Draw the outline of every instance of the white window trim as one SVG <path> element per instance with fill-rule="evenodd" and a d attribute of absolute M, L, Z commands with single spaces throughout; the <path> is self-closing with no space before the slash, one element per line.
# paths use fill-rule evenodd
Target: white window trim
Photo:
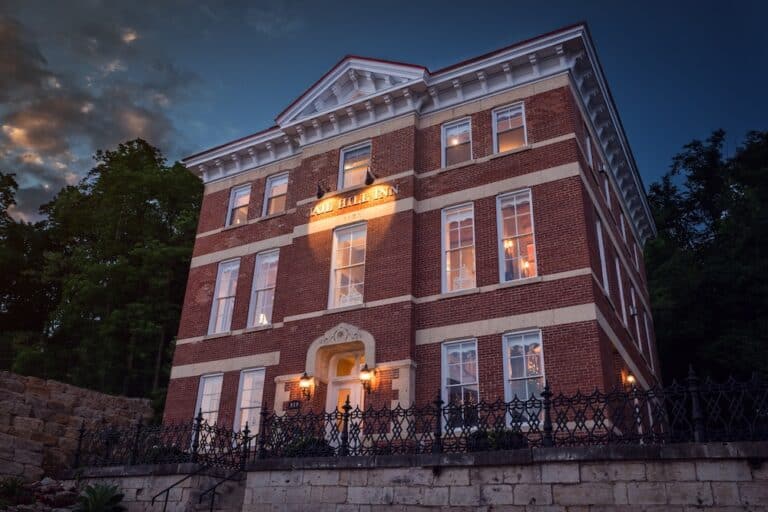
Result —
<path fill-rule="evenodd" d="M 287 180 L 289 173 L 285 172 L 277 174 L 268 176 L 265 182 L 265 187 L 263 203 L 262 208 L 262 217 L 267 216 L 268 200 L 272 197 L 268 195 L 270 191 L 270 184 L 275 181 L 284 177 L 286 178 L 286 186 L 288 185 Z M 287 201 L 286 203 L 286 207 L 283 212 L 287 209 Z"/>
<path fill-rule="evenodd" d="M 497 196 L 496 201 L 496 209 L 497 239 L 498 243 L 497 251 L 499 278 L 500 283 L 519 281 L 526 278 L 508 281 L 504 279 L 505 273 L 503 238 L 503 222 L 501 210 L 501 203 L 505 197 L 515 195 L 524 192 L 528 192 L 529 198 L 531 221 L 531 234 L 534 246 L 535 256 L 535 275 L 529 278 L 538 277 L 538 265 L 539 261 L 538 256 L 538 247 L 536 241 L 536 232 L 534 218 L 532 190 L 529 188 L 519 190 L 510 192 L 506 192 Z"/>
<path fill-rule="evenodd" d="M 529 329 L 529 330 L 505 332 L 502 336 L 502 352 L 503 368 L 504 388 L 505 402 L 509 402 L 513 399 L 510 381 L 511 379 L 508 354 L 508 346 L 509 344 L 508 337 L 537 333 L 541 347 L 542 369 L 542 377 L 546 384 L 546 368 L 544 362 L 544 352 L 543 335 L 541 329 Z M 531 397 L 517 397 L 521 400 L 527 400 Z"/>
<path fill-rule="evenodd" d="M 469 123 L 469 135 L 470 157 L 466 162 L 473 160 L 473 145 L 472 128 L 471 117 L 466 117 L 461 119 L 455 120 L 445 123 L 441 126 L 441 167 L 446 168 L 446 153 L 448 147 L 446 143 L 446 133 L 447 129 L 466 123 Z M 451 165 L 460 165 L 458 163 Z"/>
<path fill-rule="evenodd" d="M 479 354 L 477 338 L 467 338 L 463 339 L 460 339 L 445 341 L 441 344 L 441 381 L 440 385 L 441 391 L 441 398 L 444 405 L 448 405 L 448 387 L 446 383 L 447 381 L 447 347 L 454 344 L 460 344 L 469 342 L 473 342 L 475 346 L 475 352 L 476 356 L 475 361 L 475 368 L 477 377 L 475 385 L 478 387 L 478 401 L 480 401 L 480 384 L 479 361 Z"/>
<path fill-rule="evenodd" d="M 527 132 L 527 127 L 525 107 L 525 102 L 518 102 L 498 107 L 492 110 L 492 126 L 493 148 L 493 154 L 499 153 L 498 144 L 497 113 L 507 109 L 518 107 L 521 109 L 522 120 L 522 124 L 524 135 L 524 143 L 522 147 L 526 147 L 528 145 Z"/>
<path fill-rule="evenodd" d="M 475 289 L 477 286 L 477 261 L 476 263 L 477 253 L 476 248 L 475 217 L 474 202 L 467 202 L 446 207 L 441 210 L 441 293 L 450 293 L 457 292 L 473 288 L 467 288 L 459 290 L 453 290 L 449 291 L 447 288 L 447 277 L 446 272 L 447 266 L 446 255 L 447 251 L 446 246 L 446 212 L 455 209 L 462 208 L 468 206 L 472 208 L 472 217 L 473 221 L 472 226 L 473 248 L 475 252 Z"/>
<path fill-rule="evenodd" d="M 639 318 L 639 313 L 637 307 L 636 295 L 635 290 L 633 285 L 630 285 L 630 293 L 632 305 L 632 309 L 634 313 L 635 332 L 637 339 L 637 344 L 641 353 L 644 353 L 643 342 L 640 329 Z"/>
<path fill-rule="evenodd" d="M 650 364 L 651 369 L 655 372 L 653 353 L 651 340 L 651 336 L 649 328 L 648 315 L 644 308 L 643 312 L 643 316 L 645 331 L 645 336 L 648 348 L 648 356 L 647 358 Z"/>
<path fill-rule="evenodd" d="M 609 279 L 607 271 L 607 264 L 604 244 L 602 223 L 599 217 L 596 221 L 596 226 L 598 246 L 602 276 L 602 283 L 605 293 L 610 297 L 610 288 Z"/>
<path fill-rule="evenodd" d="M 225 222 L 225 227 L 228 227 L 232 225 L 231 222 L 232 213 L 234 205 L 234 201 L 237 191 L 244 190 L 248 189 L 249 193 L 248 209 L 250 206 L 250 202 L 251 184 L 245 184 L 238 186 L 234 187 L 230 190 L 230 194 L 229 199 Z"/>
<path fill-rule="evenodd" d="M 626 245 L 627 240 L 625 224 L 625 220 L 623 212 L 620 212 L 619 223 L 620 221 L 620 227 L 622 238 Z"/>
<path fill-rule="evenodd" d="M 217 409 L 217 417 L 221 406 L 221 394 L 223 391 L 223 372 L 218 372 L 214 373 L 205 374 L 201 375 L 198 381 L 198 390 L 197 395 L 196 406 L 194 412 L 194 417 L 196 418 L 201 410 L 203 393 L 204 387 L 204 383 L 206 379 L 217 377 L 221 377 L 222 381 L 222 387 L 219 396 L 219 409 Z"/>
<path fill-rule="evenodd" d="M 368 249 L 367 230 L 367 222 L 356 222 L 356 223 L 339 226 L 333 229 L 332 234 L 332 242 L 331 263 L 329 284 L 328 293 L 328 310 L 354 306 L 358 305 L 335 305 L 335 292 L 334 288 L 335 282 L 335 273 L 336 269 L 335 264 L 335 257 L 337 249 L 338 240 L 337 233 L 344 230 L 358 228 L 356 227 L 364 226 L 366 231 L 366 247 L 364 259 L 362 264 L 365 268 L 367 264 Z M 360 305 L 364 304 L 365 292 L 365 279 L 364 277 L 363 294 L 363 299 Z"/>
<path fill-rule="evenodd" d="M 251 295 L 250 297 L 247 321 L 247 327 L 255 327 L 258 325 L 252 322 L 254 310 L 256 304 L 255 297 L 257 277 L 257 267 L 259 259 L 259 256 L 267 256 L 276 253 L 278 260 L 278 268 L 279 266 L 279 248 L 262 251 L 256 254 L 254 261 L 254 270 L 252 278 Z M 264 325 L 265 327 L 273 324 L 271 317 L 269 323 Z M 273 296 L 273 307 L 274 305 L 274 294 Z M 276 282 L 274 288 L 276 291 Z M 262 327 L 259 323 L 258 327 Z"/>
<path fill-rule="evenodd" d="M 612 204 L 610 192 L 610 179 L 607 174 L 607 171 L 603 170 L 604 176 L 603 174 L 604 186 L 604 194 L 606 203 L 609 210 L 612 210 Z"/>
<path fill-rule="evenodd" d="M 263 367 L 258 367 L 256 368 L 247 368 L 241 370 L 239 376 L 238 391 L 236 401 L 236 408 L 233 426 L 233 431 L 238 432 L 240 431 L 240 422 L 242 413 L 241 406 L 241 401 L 243 388 L 244 374 L 251 372 L 260 372 L 264 374 L 262 381 L 262 395 L 260 401 L 262 408 L 264 404 L 264 388 L 266 384 L 266 369 Z M 257 434 L 260 428 L 260 424 L 254 425 L 249 425 L 249 430 L 251 434 Z"/>
<path fill-rule="evenodd" d="M 622 311 L 622 316 L 624 325 L 628 326 L 627 317 L 626 303 L 625 301 L 623 285 L 619 258 L 617 255 L 615 258 L 615 263 L 616 273 L 618 285 L 618 290 L 620 297 L 620 303 Z"/>
<path fill-rule="evenodd" d="M 594 167 L 592 150 L 592 146 L 591 135 L 588 128 L 585 123 L 584 130 L 585 128 L 585 150 L 588 164 L 590 168 Z"/>
<path fill-rule="evenodd" d="M 237 278 L 239 281 L 240 258 L 232 258 L 234 259 L 225 260 L 218 263 L 216 279 L 209 318 L 208 334 L 221 334 L 214 331 L 215 321 L 215 311 L 217 312 L 216 304 L 218 299 L 218 294 L 220 286 L 222 270 L 225 265 L 234 262 L 238 262 L 238 274 Z M 231 331 L 231 326 L 232 318 L 230 318 L 230 328 L 226 331 L 220 331 L 223 332 L 227 332 Z M 233 306 L 233 315 L 234 313 L 234 304 Z"/>
<path fill-rule="evenodd" d="M 372 144 L 371 140 L 368 140 L 345 147 L 340 150 L 339 163 L 339 172 L 337 182 L 337 191 L 345 190 L 344 183 L 344 162 L 346 153 L 368 146 L 370 147 L 369 156 L 371 163 L 373 154 L 372 149 Z M 346 187 L 350 189 L 354 187 Z M 369 171 L 370 169 L 370 163 L 369 165 Z"/>
<path fill-rule="evenodd" d="M 634 261 L 636 270 L 639 272 L 639 265 L 638 248 L 637 243 L 634 243 L 633 245 Z"/>

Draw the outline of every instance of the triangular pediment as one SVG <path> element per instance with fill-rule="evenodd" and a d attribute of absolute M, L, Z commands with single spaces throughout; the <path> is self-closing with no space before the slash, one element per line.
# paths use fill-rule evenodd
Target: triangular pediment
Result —
<path fill-rule="evenodd" d="M 354 57 L 347 57 L 340 62 L 277 117 L 277 124 L 282 127 L 298 123 L 329 111 L 333 111 L 403 87 L 413 83 L 424 81 L 427 70 L 421 66 Z"/>

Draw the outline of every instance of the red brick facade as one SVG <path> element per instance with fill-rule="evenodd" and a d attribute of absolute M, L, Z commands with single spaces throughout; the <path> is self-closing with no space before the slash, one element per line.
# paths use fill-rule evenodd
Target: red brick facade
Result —
<path fill-rule="evenodd" d="M 306 368 L 308 351 L 316 350 L 317 341 L 342 323 L 366 332 L 375 357 L 376 374 L 365 404 L 426 403 L 441 389 L 442 343 L 454 339 L 476 339 L 480 399 L 505 398 L 503 336 L 510 332 L 540 330 L 546 379 L 555 391 L 571 392 L 622 385 L 621 376 L 633 372 L 645 386 L 655 383 L 657 362 L 642 255 L 628 220 L 625 241 L 618 223 L 622 203 L 614 183 L 610 187 L 610 208 L 606 202 L 599 146 L 592 146 L 593 164 L 589 166 L 585 150 L 585 120 L 572 84 L 561 76 L 513 102 L 502 96 L 464 104 L 471 112 L 472 160 L 446 169 L 441 168 L 441 126 L 451 116 L 407 116 L 392 126 L 383 124 L 377 133 L 361 132 L 360 141 L 371 140 L 370 169 L 377 181 L 371 186 L 336 193 L 341 149 L 355 142 L 354 131 L 341 143 L 331 139 L 309 154 L 290 159 L 286 213 L 261 219 L 266 178 L 277 173 L 255 169 L 206 187 L 166 404 L 165 420 L 188 418 L 196 411 L 201 375 L 222 371 L 223 375 L 218 421 L 231 426 L 236 413 L 240 369 L 253 367 L 248 358 L 272 353 L 265 375 L 263 403 L 282 412 L 292 399 L 304 402 L 303 407 L 326 408 L 327 368 L 319 368 L 327 355 L 365 347 L 349 338 L 339 345 L 320 343 L 316 368 Z M 527 189 L 531 191 L 537 277 L 500 284 L 497 195 Z M 476 270 L 476 287 L 457 293 L 441 292 L 442 208 L 463 203 L 473 203 Z M 334 228 L 359 221 L 367 222 L 364 305 L 329 310 L 329 288 Z M 280 249 L 271 326 L 257 329 L 246 328 L 256 253 L 273 247 Z M 240 263 L 230 333 L 209 336 L 209 323 L 219 261 L 240 258 Z M 492 108 L 518 102 L 524 104 L 527 146 L 501 155 L 493 155 Z M 363 193 L 383 184 L 397 187 L 395 195 L 319 215 L 311 215 L 317 203 Z M 224 229 L 231 188 L 227 185 L 251 184 L 248 223 Z M 625 308 L 631 307 L 630 288 L 635 288 L 639 337 L 631 310 L 624 325 L 615 262 L 618 256 Z M 605 292 L 596 231 L 596 219 L 601 218 L 609 292 Z M 311 400 L 303 401 L 297 378 L 305 371 L 314 378 Z M 315 199 L 318 182 L 331 189 L 322 200 Z"/>

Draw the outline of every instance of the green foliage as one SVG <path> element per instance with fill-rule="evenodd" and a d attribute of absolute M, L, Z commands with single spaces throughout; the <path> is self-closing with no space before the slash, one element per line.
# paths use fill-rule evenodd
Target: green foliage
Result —
<path fill-rule="evenodd" d="M 0 479 L 0 507 L 5 507 L 13 505 L 30 504 L 34 502 L 34 496 L 21 478 L 11 476 Z"/>
<path fill-rule="evenodd" d="M 723 377 L 729 374 L 747 378 L 753 372 L 768 372 L 768 226 L 768 132 L 750 132 L 731 158 L 723 156 L 725 133 L 717 130 L 705 141 L 692 141 L 674 158 L 670 172 L 651 186 L 649 197 L 659 234 L 646 245 L 646 263 L 658 344 L 665 380 L 683 377 L 690 362 L 701 374 Z"/>
<path fill-rule="evenodd" d="M 334 449 L 325 438 L 321 437 L 306 436 L 295 439 L 284 448 L 282 456 L 287 457 L 333 456 L 335 453 Z"/>
<path fill-rule="evenodd" d="M 96 165 L 78 185 L 63 188 L 51 202 L 40 209 L 48 218 L 35 225 L 11 222 L 0 228 L 0 268 L 11 270 L 0 274 L 0 348 L 5 356 L 0 365 L 19 373 L 58 379 L 105 392 L 157 398 L 167 381 L 173 338 L 178 326 L 202 194 L 201 182 L 180 164 L 167 165 L 160 151 L 140 139 L 121 144 L 114 150 L 96 152 Z M 3 204 L 12 204 L 14 187 L 10 180 L 0 173 L 0 219 Z M 3 193 L 3 183 L 11 193 Z"/>
<path fill-rule="evenodd" d="M 510 450 L 526 448 L 528 444 L 527 440 L 522 433 L 508 429 L 502 429 L 489 431 L 479 430 L 471 432 L 467 435 L 467 449 L 472 452 L 506 450 Z"/>
<path fill-rule="evenodd" d="M 80 496 L 79 501 L 75 509 L 78 512 L 118 512 L 128 510 L 120 504 L 123 500 L 124 494 L 120 493 L 117 485 L 99 484 L 91 484 L 84 489 Z"/>

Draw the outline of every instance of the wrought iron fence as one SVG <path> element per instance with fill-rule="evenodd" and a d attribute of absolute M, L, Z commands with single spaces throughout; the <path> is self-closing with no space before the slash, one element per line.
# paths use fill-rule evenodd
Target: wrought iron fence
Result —
<path fill-rule="evenodd" d="M 188 423 L 150 427 L 139 424 L 124 430 L 107 428 L 91 431 L 81 430 L 76 463 L 89 466 L 148 463 L 195 462 L 213 466 L 241 468 L 252 458 L 364 456 L 377 456 L 394 454 L 459 453 L 559 446 L 583 446 L 617 444 L 662 444 L 686 442 L 708 442 L 768 440 L 768 381 L 757 378 L 747 381 L 701 382 L 692 372 L 684 384 L 674 383 L 666 387 L 555 395 L 547 385 L 540 397 L 464 404 L 446 404 L 438 397 L 433 403 L 421 406 L 382 408 L 352 408 L 348 402 L 339 410 L 328 412 L 291 412 L 280 415 L 263 408 L 257 433 L 253 435 L 246 429 L 240 432 L 208 425 L 200 416 Z"/>

